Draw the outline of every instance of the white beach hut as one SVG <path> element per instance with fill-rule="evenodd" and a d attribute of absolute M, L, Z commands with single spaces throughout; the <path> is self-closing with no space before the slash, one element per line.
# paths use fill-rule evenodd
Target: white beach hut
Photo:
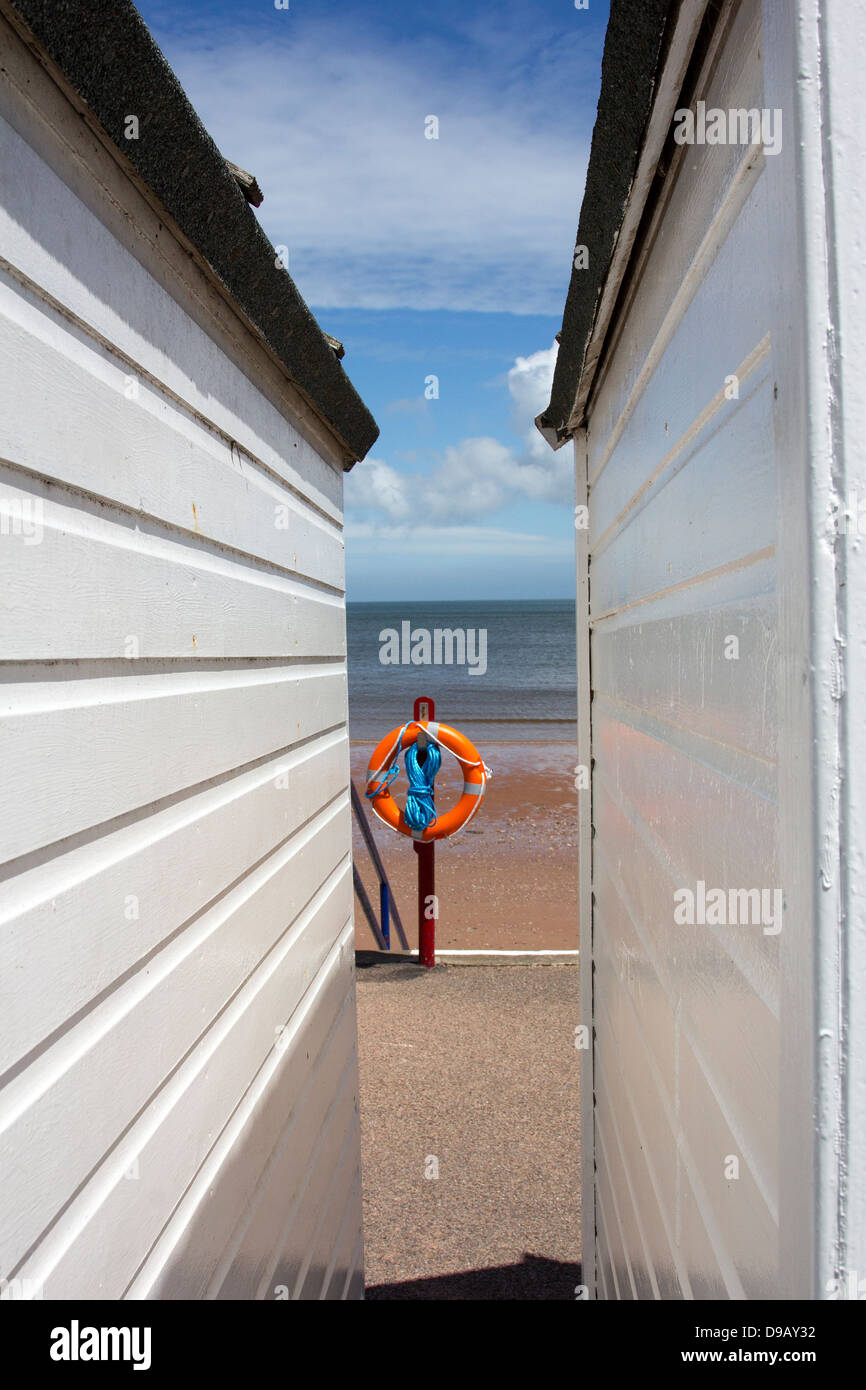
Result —
<path fill-rule="evenodd" d="M 605 51 L 603 82 L 551 402 L 537 424 L 554 448 L 573 440 L 578 485 L 579 760 L 592 773 L 580 807 L 582 1017 L 592 1034 L 583 1069 L 584 1281 L 597 1298 L 862 1298 L 866 1293 L 866 814 L 863 699 L 866 688 L 866 506 L 863 175 L 866 135 L 860 85 L 866 9 L 816 0 L 651 0 L 613 4 Z"/>
<path fill-rule="evenodd" d="M 3 1296 L 59 1298 L 359 1298 L 363 1290 L 354 996 L 342 513 L 343 474 L 373 443 L 377 430 L 248 205 L 255 183 L 223 161 L 128 0 L 3 0 L 0 4 L 0 822 L 0 1269 Z"/>

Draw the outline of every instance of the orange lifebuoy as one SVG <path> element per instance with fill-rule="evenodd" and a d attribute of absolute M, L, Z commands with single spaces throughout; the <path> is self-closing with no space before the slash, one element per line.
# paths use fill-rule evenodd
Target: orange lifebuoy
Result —
<path fill-rule="evenodd" d="M 367 772 L 366 794 L 376 815 L 388 826 L 418 841 L 428 842 L 448 837 L 462 828 L 476 812 L 483 797 L 489 772 L 474 745 L 457 730 L 435 721 L 412 721 L 401 728 L 394 729 L 381 740 L 371 757 Z M 414 830 L 406 823 L 403 812 L 393 797 L 384 778 L 397 754 L 415 743 L 421 731 L 453 754 L 461 764 L 464 774 L 463 792 L 456 806 L 438 816 L 434 824 L 421 831 Z"/>

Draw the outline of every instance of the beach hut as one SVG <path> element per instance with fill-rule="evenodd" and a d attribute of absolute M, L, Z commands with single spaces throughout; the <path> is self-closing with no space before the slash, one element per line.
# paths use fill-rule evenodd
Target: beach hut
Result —
<path fill-rule="evenodd" d="M 602 86 L 551 400 L 537 424 L 554 449 L 573 441 L 577 486 L 579 701 L 580 827 L 582 1020 L 590 1044 L 583 1053 L 583 1254 L 588 1295 L 600 1298 L 863 1298 L 866 1293 L 866 796 L 863 779 L 866 599 L 862 169 L 866 146 L 860 76 L 866 20 L 863 7 L 806 0 L 649 0 L 639 5 L 613 0 L 604 56 Z"/>
<path fill-rule="evenodd" d="M 124 0 L 3 0 L 0 10 L 0 633 L 3 679 L 0 701 L 0 1273 L 4 1298 L 337 1298 L 363 1295 L 344 613 L 343 472 L 368 450 L 378 431 L 337 360 L 343 349 L 321 332 L 248 204 L 260 197 L 253 178 L 227 163 L 206 134 L 132 4 Z"/>

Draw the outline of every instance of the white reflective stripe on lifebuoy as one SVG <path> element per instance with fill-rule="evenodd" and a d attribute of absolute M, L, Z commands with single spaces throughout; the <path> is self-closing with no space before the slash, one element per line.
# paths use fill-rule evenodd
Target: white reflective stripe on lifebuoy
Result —
<path fill-rule="evenodd" d="M 428 722 L 427 724 L 426 731 L 433 737 L 438 739 L 439 735 L 439 722 Z"/>
<path fill-rule="evenodd" d="M 483 783 L 475 784 L 477 783 L 464 782 L 463 789 L 464 794 L 468 795 L 479 796 L 483 794 L 484 788 Z"/>
<path fill-rule="evenodd" d="M 424 841 L 424 831 L 420 831 L 412 830 L 412 839 L 419 841 Z"/>

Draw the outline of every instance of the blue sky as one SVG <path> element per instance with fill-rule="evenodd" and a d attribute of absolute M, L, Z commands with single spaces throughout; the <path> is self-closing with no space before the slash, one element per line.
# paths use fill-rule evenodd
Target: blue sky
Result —
<path fill-rule="evenodd" d="M 288 247 L 289 271 L 324 328 L 346 344 L 345 368 L 379 423 L 381 439 L 346 479 L 348 595 L 350 599 L 569 597 L 574 587 L 571 450 L 550 451 L 533 429 L 533 417 L 547 403 L 597 101 L 607 4 L 594 0 L 579 11 L 572 0 L 487 0 L 417 4 L 387 0 L 293 0 L 279 11 L 271 0 L 139 0 L 139 8 L 223 154 L 256 174 L 265 196 L 257 215 L 274 244 Z M 426 139 L 430 115 L 438 119 L 438 139 Z"/>

